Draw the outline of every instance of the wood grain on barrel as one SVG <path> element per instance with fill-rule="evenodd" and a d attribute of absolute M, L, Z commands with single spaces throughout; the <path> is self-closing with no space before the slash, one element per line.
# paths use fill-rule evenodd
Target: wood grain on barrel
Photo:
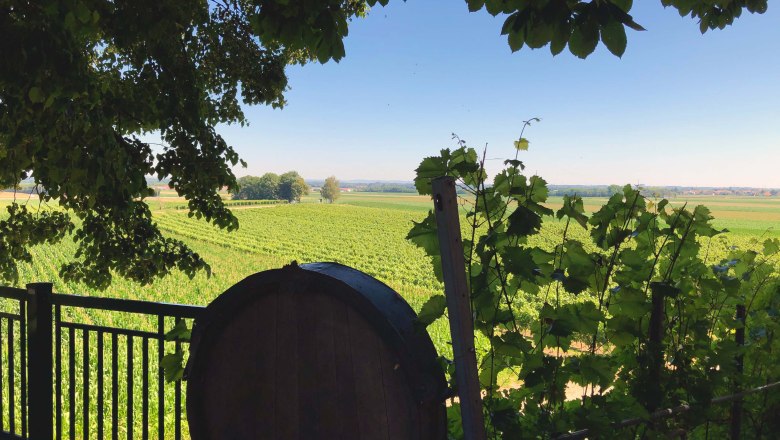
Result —
<path fill-rule="evenodd" d="M 278 301 L 279 307 L 275 334 L 277 339 L 277 362 L 279 366 L 276 376 L 278 392 L 274 398 L 275 404 L 275 418 L 280 421 L 277 433 L 279 439 L 295 439 L 300 438 L 299 429 L 300 422 L 299 417 L 299 387 L 298 374 L 299 370 L 305 368 L 300 362 L 298 355 L 298 316 L 297 299 L 290 290 L 275 294 L 279 295 Z"/>
<path fill-rule="evenodd" d="M 334 292 L 334 288 L 351 289 L 347 285 L 335 283 L 323 275 L 296 277 L 294 272 L 278 272 L 267 282 L 254 281 L 228 291 L 225 299 L 212 308 L 211 319 L 193 332 L 194 360 L 188 391 L 192 393 L 188 406 L 192 438 L 196 440 L 215 439 L 272 439 L 276 440 L 317 439 L 403 440 L 443 438 L 443 404 L 417 401 L 409 381 L 408 368 L 400 359 L 410 360 L 409 354 L 399 355 L 403 345 L 391 345 L 378 329 L 377 319 L 384 319 L 381 314 L 366 313 L 366 303 L 351 303 L 359 292 Z"/>

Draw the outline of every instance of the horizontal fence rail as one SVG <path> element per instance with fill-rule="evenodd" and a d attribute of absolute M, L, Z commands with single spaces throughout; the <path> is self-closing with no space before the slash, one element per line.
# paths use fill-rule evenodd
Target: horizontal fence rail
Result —
<path fill-rule="evenodd" d="M 30 284 L 27 290 L 0 286 L 0 434 L 0 438 L 37 439 L 179 439 L 188 437 L 181 380 L 166 382 L 163 365 L 166 354 L 180 351 L 185 340 L 166 340 L 166 333 L 181 321 L 190 325 L 206 307 L 51 293 L 51 284 Z"/>

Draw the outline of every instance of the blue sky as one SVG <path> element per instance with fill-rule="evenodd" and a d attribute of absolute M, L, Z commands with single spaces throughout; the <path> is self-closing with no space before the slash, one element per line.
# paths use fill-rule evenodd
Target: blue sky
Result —
<path fill-rule="evenodd" d="M 535 116 L 543 119 L 525 132 L 532 149 L 520 156 L 529 169 L 554 184 L 619 184 L 780 187 L 780 12 L 772 6 L 765 15 L 745 14 L 730 28 L 701 35 L 696 22 L 660 5 L 660 0 L 636 1 L 632 15 L 648 32 L 629 31 L 628 49 L 622 59 L 612 56 L 602 45 L 585 61 L 565 52 L 553 58 L 547 48 L 512 53 L 500 31 L 504 18 L 468 12 L 465 1 L 393 0 L 387 8 L 376 7 L 366 19 L 353 21 L 345 43 L 347 55 L 342 61 L 288 68 L 291 89 L 287 94 L 289 105 L 282 110 L 260 107 L 245 108 L 251 125 L 222 127 L 220 131 L 250 166 L 234 170 L 239 175 L 297 170 L 306 178 L 321 178 L 334 174 L 341 179 L 411 180 L 420 159 L 452 145 L 451 132 L 457 133 L 476 149 L 488 144 L 488 158 L 513 156 L 512 143 L 519 135 L 523 120 Z M 501 163 L 495 159 L 490 167 L 496 171 Z"/>

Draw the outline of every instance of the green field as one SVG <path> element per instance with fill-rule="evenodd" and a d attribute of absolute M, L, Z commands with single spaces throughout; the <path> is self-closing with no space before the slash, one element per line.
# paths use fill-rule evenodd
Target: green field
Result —
<path fill-rule="evenodd" d="M 75 245 L 68 240 L 56 246 L 40 246 L 33 249 L 34 264 L 20 264 L 19 287 L 29 282 L 54 282 L 56 292 L 205 305 L 233 284 L 249 275 L 263 270 L 280 267 L 294 260 L 299 262 L 334 261 L 348 265 L 372 275 L 397 290 L 417 311 L 431 295 L 442 291 L 442 286 L 435 278 L 423 252 L 404 239 L 414 220 L 422 220 L 431 206 L 430 198 L 408 194 L 345 193 L 335 204 L 320 203 L 318 195 L 309 195 L 301 203 L 236 207 L 234 211 L 240 222 L 240 230 L 228 233 L 188 217 L 186 210 L 175 210 L 173 202 L 152 201 L 151 205 L 160 228 L 168 235 L 185 241 L 211 264 L 213 271 L 211 279 L 202 274 L 191 280 L 177 272 L 146 287 L 117 278 L 107 291 L 99 292 L 78 284 L 64 283 L 58 278 L 59 266 L 75 253 Z M 712 208 L 717 227 L 728 228 L 731 232 L 715 238 L 709 247 L 709 261 L 714 263 L 725 254 L 730 246 L 751 247 L 758 237 L 780 236 L 780 198 L 716 197 L 696 197 L 689 200 L 690 205 L 704 204 Z M 153 330 L 153 324 L 131 316 L 91 311 L 64 309 L 65 318 L 84 322 Z M 444 321 L 440 320 L 428 329 L 440 354 L 450 354 L 448 330 Z M 551 218 L 546 221 L 542 234 L 533 239 L 551 248 L 561 235 L 562 224 Z M 601 199 L 585 199 L 585 209 L 591 212 L 607 200 Z M 548 205 L 555 209 L 561 202 L 561 198 L 551 198 Z M 528 306 L 533 310 L 541 301 L 536 297 Z M 133 404 L 138 414 L 140 402 L 137 397 Z M 679 207 L 685 200 L 677 199 L 672 202 Z M 172 400 L 172 388 L 166 392 Z M 172 415 L 165 424 L 173 424 Z M 127 363 L 121 359 L 120 370 Z M 7 372 L 3 372 L 3 380 L 7 380 Z"/>
<path fill-rule="evenodd" d="M 178 273 L 144 287 L 117 278 L 107 291 L 96 292 L 82 285 L 62 283 L 58 277 L 59 265 L 74 253 L 75 246 L 67 241 L 57 246 L 41 246 L 34 249 L 34 264 L 20 264 L 20 286 L 33 281 L 52 281 L 56 291 L 191 304 L 206 304 L 232 284 L 255 272 L 281 266 L 295 260 L 299 262 L 334 261 L 348 265 L 372 275 L 391 286 L 417 308 L 432 294 L 442 289 L 430 270 L 428 261 L 421 250 L 404 240 L 413 220 L 422 220 L 431 205 L 430 198 L 409 194 L 345 193 L 335 204 L 319 203 L 318 196 L 310 195 L 299 204 L 236 207 L 234 211 L 240 222 L 239 231 L 227 233 L 202 222 L 187 217 L 186 210 L 166 209 L 167 203 L 156 205 L 155 216 L 163 232 L 187 243 L 210 263 L 214 271 L 211 279 L 199 274 L 193 281 Z M 780 235 L 780 198 L 718 197 L 693 197 L 688 200 L 691 205 L 704 204 L 712 208 L 716 227 L 727 228 L 730 232 L 715 239 L 712 248 L 723 249 L 731 245 L 748 247 L 755 238 Z M 561 224 L 550 217 L 537 240 L 556 244 Z M 585 208 L 589 211 L 597 209 L 605 199 L 585 199 Z M 555 209 L 561 202 L 561 198 L 550 198 L 548 205 Z M 686 201 L 676 198 L 674 205 L 681 205 Z"/>

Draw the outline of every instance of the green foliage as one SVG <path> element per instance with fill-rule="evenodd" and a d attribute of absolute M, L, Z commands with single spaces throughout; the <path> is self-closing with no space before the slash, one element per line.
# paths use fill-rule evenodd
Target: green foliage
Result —
<path fill-rule="evenodd" d="M 298 173 L 294 171 L 290 171 L 280 176 L 273 173 L 267 173 L 260 177 L 252 176 L 245 176 L 237 180 L 238 188 L 232 191 L 234 200 L 285 200 L 289 202 L 300 201 L 301 197 L 309 194 L 309 187 Z"/>
<path fill-rule="evenodd" d="M 418 314 L 417 319 L 420 324 L 426 327 L 435 321 L 443 315 L 446 307 L 446 301 L 444 295 L 434 295 L 428 299 L 428 301 L 423 305 Z"/>
<path fill-rule="evenodd" d="M 309 187 L 298 173 L 294 171 L 286 172 L 280 176 L 278 193 L 280 198 L 289 202 L 300 201 L 301 197 L 309 194 Z"/>
<path fill-rule="evenodd" d="M 342 59 L 350 20 L 366 15 L 370 6 L 387 4 L 388 0 L 253 0 L 225 1 L 145 0 L 122 2 L 103 0 L 41 1 L 1 0 L 0 5 L 0 53 L 5 61 L 0 68 L 0 187 L 11 187 L 32 176 L 45 202 L 54 202 L 77 217 L 66 229 L 79 229 L 75 236 L 83 248 L 80 257 L 94 261 L 77 260 L 62 267 L 63 276 L 103 287 L 112 281 L 112 272 L 145 284 L 177 267 L 191 273 L 208 269 L 208 264 L 185 246 L 162 236 L 145 208 L 138 206 L 154 192 L 146 184 L 147 175 L 169 180 L 171 188 L 187 200 L 191 215 L 228 230 L 237 229 L 237 221 L 217 192 L 223 188 L 241 193 L 231 168 L 243 162 L 216 129 L 218 124 L 246 124 L 241 104 L 283 107 L 288 83 L 285 69 L 288 64 Z M 549 46 L 554 55 L 567 47 L 578 57 L 587 58 L 601 40 L 612 53 L 621 56 L 627 47 L 626 29 L 643 30 L 630 15 L 631 0 L 581 1 L 467 0 L 468 9 L 507 15 L 502 30 L 512 50 Z M 662 0 L 663 4 L 699 20 L 701 31 L 729 26 L 745 9 L 752 13 L 764 13 L 768 0 Z M 23 231 L 35 228 L 50 235 L 43 240 L 60 238 L 60 218 L 37 218 L 34 222 L 16 210 L 8 224 L 19 237 L 30 237 Z M 443 157 L 422 165 L 420 176 L 453 172 L 472 176 L 461 167 L 476 163 L 471 157 Z M 13 280 L 16 262 L 8 246 L 0 249 L 0 277 Z M 292 202 L 306 193 L 306 186 L 281 179 L 281 197 Z M 157 153 L 141 136 L 152 132 L 162 138 Z M 134 237 L 135 246 L 147 249 L 143 252 L 122 252 L 128 237 Z M 33 246 L 33 239 L 15 244 L 13 248 Z M 529 143 L 521 137 L 516 146 L 525 150 Z"/>
<path fill-rule="evenodd" d="M 60 270 L 60 277 L 66 281 L 77 281 L 99 289 L 104 289 L 110 285 L 114 274 L 143 283 L 148 283 L 167 274 L 174 268 L 186 274 L 192 279 L 199 270 L 210 274 L 210 266 L 197 254 L 181 241 L 164 237 L 152 220 L 151 212 L 145 203 L 135 201 L 130 204 L 131 210 L 122 217 L 113 219 L 109 210 L 97 207 L 83 213 L 81 228 L 77 230 L 73 236 L 80 245 L 75 255 L 75 260 L 64 264 Z"/>
<path fill-rule="evenodd" d="M 238 186 L 238 190 L 233 192 L 233 200 L 273 200 L 280 199 L 279 192 L 280 180 L 280 176 L 273 173 L 267 173 L 260 177 L 252 176 L 246 176 L 239 178 L 237 182 Z"/>
<path fill-rule="evenodd" d="M 184 353 L 181 348 L 177 348 L 173 353 L 166 354 L 161 361 L 161 365 L 163 369 L 164 378 L 166 382 L 174 382 L 182 379 L 184 372 Z"/>
<path fill-rule="evenodd" d="M 517 150 L 521 150 L 524 151 L 528 150 L 530 142 L 528 140 L 524 138 L 520 138 L 520 139 L 514 142 L 514 145 Z"/>
<path fill-rule="evenodd" d="M 78 219 L 65 230 L 77 228 L 76 238 L 83 248 L 79 259 L 62 267 L 63 276 L 105 288 L 113 272 L 145 284 L 177 267 L 186 271 L 208 270 L 208 265 L 183 244 L 162 237 L 142 203 L 152 192 L 145 181 L 148 175 L 169 180 L 171 188 L 187 200 L 192 215 L 231 231 L 238 223 L 217 192 L 223 188 L 238 189 L 231 167 L 240 163 L 237 153 L 214 129 L 220 123 L 247 123 L 240 104 L 283 106 L 287 80 L 285 68 L 289 63 L 341 58 L 347 21 L 366 12 L 366 2 L 351 0 L 304 2 L 196 2 L 176 0 L 119 2 L 104 0 L 63 2 L 0 0 L 0 53 L 6 61 L 0 67 L 0 187 L 11 186 L 31 176 L 39 186 L 44 202 L 55 202 Z M 48 227 L 38 229 L 50 240 L 60 236 L 59 217 L 30 219 L 15 210 L 8 224 L 18 237 L 29 237 L 24 232 L 48 222 Z M 15 256 L 6 247 L 0 250 L 0 278 L 13 279 Z M 156 151 L 138 136 L 151 132 L 159 134 L 162 144 Z M 25 248 L 34 244 L 32 238 L 17 245 Z M 129 244 L 144 251 L 124 249 Z"/>
<path fill-rule="evenodd" d="M 182 379 L 184 372 L 184 352 L 180 344 L 176 344 L 174 353 L 168 353 L 162 359 L 161 364 L 166 382 L 174 382 Z M 183 341 L 189 342 L 191 337 L 191 331 L 187 326 L 184 320 L 177 320 L 174 327 L 166 333 L 165 338 L 166 341 L 182 342 Z"/>
<path fill-rule="evenodd" d="M 478 360 L 490 438 L 549 438 L 563 432 L 586 428 L 616 436 L 612 423 L 630 417 L 643 417 L 656 409 L 688 404 L 695 408 L 680 421 L 670 420 L 645 426 L 628 435 L 665 436 L 682 426 L 695 434 L 706 429 L 708 419 L 728 409 L 709 406 L 712 397 L 779 380 L 776 334 L 780 326 L 778 307 L 780 283 L 776 262 L 780 249 L 780 240 L 771 238 L 755 244 L 753 249 L 734 249 L 719 260 L 709 260 L 710 249 L 723 231 L 712 226 L 712 214 L 706 207 L 671 206 L 667 200 L 651 201 L 630 184 L 618 190 L 589 217 L 579 196 L 565 196 L 557 213 L 546 207 L 548 192 L 543 178 L 525 175 L 523 164 L 515 158 L 505 161 L 507 167 L 496 175 L 491 186 L 475 151 L 458 138 L 457 148 L 422 160 L 415 183 L 422 194 L 430 193 L 430 180 L 441 175 L 454 176 L 463 189 L 468 227 L 464 246 L 477 341 L 488 341 Z M 415 223 L 407 238 L 431 256 L 434 270 L 440 273 L 435 219 L 431 212 L 424 221 Z M 774 403 L 754 401 L 750 410 L 757 414 L 751 427 L 756 433 L 770 423 Z M 733 318 L 735 306 L 746 305 L 749 340 L 743 348 L 734 343 L 733 332 L 744 325 Z M 436 296 L 421 309 L 421 323 L 430 323 L 444 313 L 444 298 Z M 549 246 L 534 241 L 553 216 L 564 225 Z M 500 377 L 522 382 L 523 387 L 500 390 Z M 534 315 L 525 316 L 528 301 L 540 304 Z M 652 318 L 659 323 L 657 340 L 650 335 Z M 736 368 L 738 356 L 744 356 L 746 366 L 741 373 Z M 454 437 L 458 422 L 454 418 L 449 422 Z"/>
<path fill-rule="evenodd" d="M 32 255 L 28 247 L 44 243 L 54 244 L 60 241 L 73 227 L 68 216 L 64 213 L 46 210 L 35 213 L 30 212 L 27 206 L 15 204 L 11 204 L 6 207 L 8 218 L 0 221 L 0 255 L 7 255 L 11 258 L 0 258 L 0 273 L 13 282 L 17 281 L 19 276 L 16 261 L 32 262 Z"/>
<path fill-rule="evenodd" d="M 552 55 L 560 54 L 567 46 L 572 54 L 583 59 L 592 54 L 601 41 L 612 54 L 620 57 L 624 54 L 627 44 L 626 28 L 638 31 L 646 30 L 629 15 L 633 5 L 633 0 L 534 2 L 527 0 L 516 1 L 494 0 L 466 0 L 470 11 L 485 10 L 492 15 L 507 15 L 500 33 L 507 36 L 508 44 L 513 52 L 527 46 L 534 49 L 549 45 Z M 661 0 L 662 5 L 675 7 L 682 16 L 689 16 L 698 20 L 702 33 L 709 29 L 721 29 L 732 24 L 745 9 L 752 13 L 764 13 L 767 8 L 767 0 L 735 0 L 719 1 L 697 0 Z"/>
<path fill-rule="evenodd" d="M 322 197 L 329 202 L 332 203 L 339 198 L 341 190 L 340 191 L 339 182 L 334 175 L 326 178 L 320 192 Z"/>

